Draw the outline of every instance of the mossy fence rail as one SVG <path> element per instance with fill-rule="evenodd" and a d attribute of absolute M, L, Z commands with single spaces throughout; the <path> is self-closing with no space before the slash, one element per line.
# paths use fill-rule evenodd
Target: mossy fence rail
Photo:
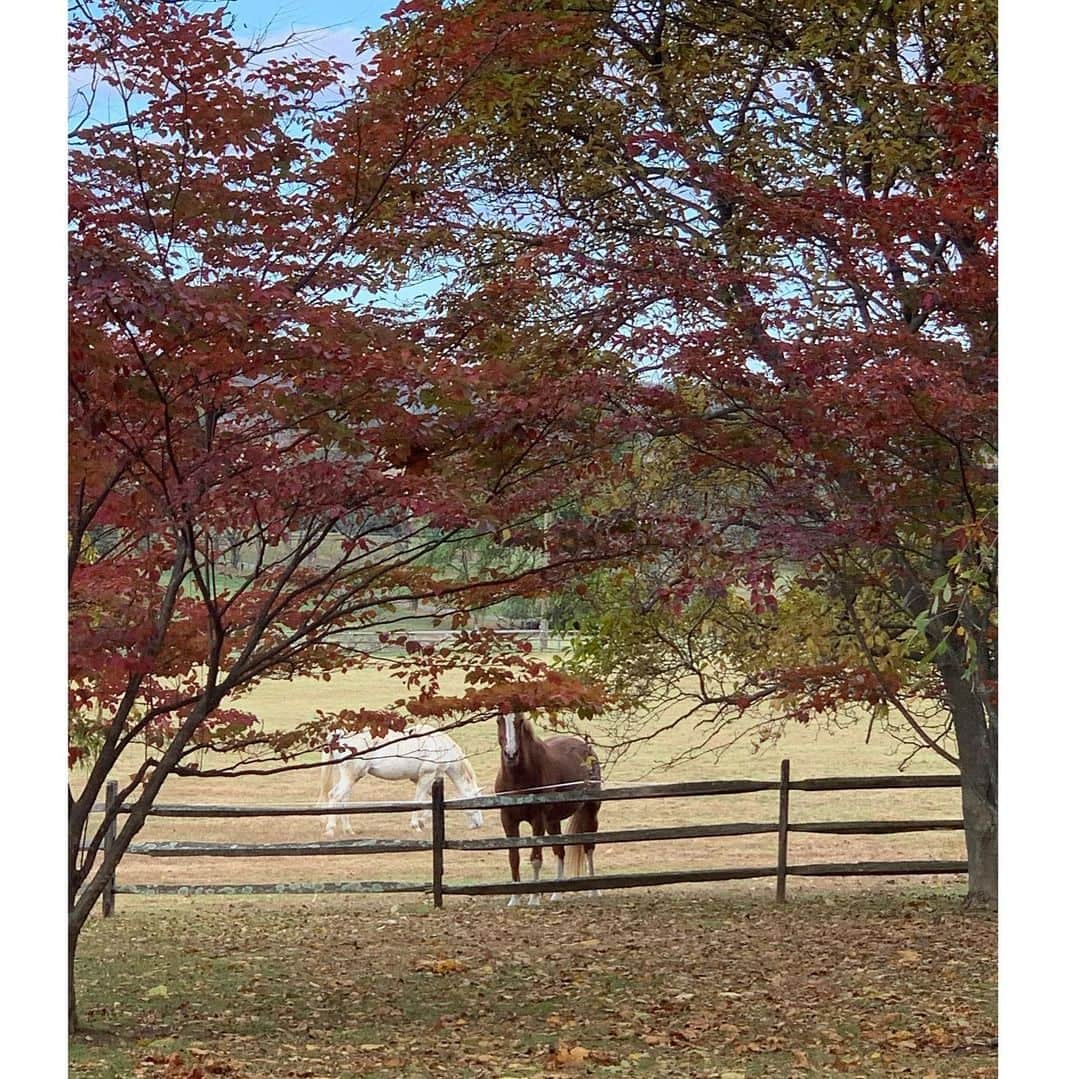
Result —
<path fill-rule="evenodd" d="M 336 815 L 405 812 L 429 807 L 432 815 L 431 839 L 362 839 L 253 844 L 168 841 L 131 844 L 127 853 L 160 857 L 277 857 L 431 852 L 431 880 L 421 881 L 357 881 L 239 884 L 143 884 L 110 882 L 102 897 L 103 913 L 112 914 L 116 894 L 281 894 L 409 892 L 431 894 L 436 908 L 450 895 L 509 895 L 561 891 L 598 890 L 775 877 L 777 901 L 784 902 L 788 876 L 877 876 L 966 874 L 968 862 L 943 860 L 789 864 L 789 834 L 877 835 L 963 829 L 962 819 L 944 819 L 793 822 L 789 818 L 790 792 L 805 792 L 947 788 L 960 786 L 959 775 L 900 775 L 791 779 L 789 761 L 783 760 L 777 781 L 739 779 L 605 788 L 584 783 L 539 791 L 445 800 L 442 779 L 435 781 L 429 805 L 412 801 L 353 803 L 333 808 Z M 446 812 L 559 802 L 701 797 L 777 791 L 778 809 L 776 821 L 653 827 L 575 834 L 574 841 L 604 844 L 776 833 L 777 839 L 776 865 L 611 874 L 518 882 L 450 883 L 444 877 L 444 852 L 569 845 L 569 835 L 448 839 L 445 830 Z M 326 815 L 326 806 L 157 805 L 149 813 L 157 817 L 228 818 Z M 109 782 L 104 809 L 124 814 L 129 807 L 116 805 L 116 783 Z M 110 828 L 105 844 L 107 851 L 114 840 L 115 827 Z"/>

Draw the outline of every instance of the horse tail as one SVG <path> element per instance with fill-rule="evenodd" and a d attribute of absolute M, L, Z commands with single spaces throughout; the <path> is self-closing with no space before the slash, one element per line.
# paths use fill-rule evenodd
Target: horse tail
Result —
<path fill-rule="evenodd" d="M 575 810 L 568 823 L 567 834 L 578 833 L 595 830 L 595 803 L 584 803 Z M 567 846 L 566 872 L 568 876 L 575 877 L 584 875 L 585 859 L 585 847 L 579 843 Z"/>
<path fill-rule="evenodd" d="M 335 765 L 333 763 L 333 755 L 325 752 L 322 755 L 323 764 L 320 770 L 319 806 L 327 804 L 329 800 L 329 795 L 333 785 L 333 777 Z"/>
<path fill-rule="evenodd" d="M 582 802 L 575 810 L 568 823 L 567 834 L 572 834 L 596 831 L 600 802 Z M 594 849 L 594 844 L 574 844 L 567 847 L 566 872 L 568 876 L 584 876 L 586 847 L 590 850 Z M 589 764 L 589 785 L 600 786 L 601 777 L 599 765 L 594 752 L 590 750 L 591 760 Z"/>

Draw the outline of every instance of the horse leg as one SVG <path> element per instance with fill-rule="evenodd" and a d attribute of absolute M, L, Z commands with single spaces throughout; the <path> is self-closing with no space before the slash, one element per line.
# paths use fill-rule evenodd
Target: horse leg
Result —
<path fill-rule="evenodd" d="M 362 776 L 358 775 L 353 776 L 344 771 L 340 782 L 344 787 L 339 800 L 343 802 L 349 799 L 351 795 L 352 789 L 357 781 Z M 352 815 L 348 814 L 340 815 L 343 835 L 356 835 L 352 823 Z M 347 765 L 342 767 L 347 769 Z M 366 774 L 366 768 L 363 773 Z"/>
<path fill-rule="evenodd" d="M 537 846 L 532 848 L 530 855 L 530 861 L 532 865 L 534 882 L 540 879 L 543 860 L 543 847 Z M 544 822 L 543 817 L 535 818 L 530 822 L 534 836 L 544 836 Z M 528 906 L 539 906 L 541 902 L 540 892 L 529 894 Z"/>
<path fill-rule="evenodd" d="M 348 780 L 344 765 L 338 765 L 338 781 L 333 785 L 328 794 L 328 801 L 331 807 L 338 805 L 346 799 L 351 788 L 351 784 Z M 347 831 L 352 834 L 351 824 L 347 815 L 330 814 L 325 819 L 326 823 L 324 835 L 328 838 L 333 838 L 340 823 L 343 832 Z"/>
<path fill-rule="evenodd" d="M 512 847 L 507 850 L 512 882 L 520 883 L 520 848 Z M 520 821 L 509 819 L 503 814 L 502 821 L 505 836 L 516 838 L 520 835 Z M 510 897 L 508 906 L 512 907 L 518 905 L 519 895 L 515 894 Z"/>
<path fill-rule="evenodd" d="M 579 805 L 574 811 L 567 826 L 566 837 L 570 844 L 568 869 L 572 877 L 580 879 L 585 876 L 583 863 L 587 860 L 589 877 L 595 876 L 593 858 L 594 843 L 587 841 L 586 837 L 596 833 L 598 828 L 598 810 L 595 802 L 586 802 Z M 594 888 L 591 894 L 597 894 Z"/>
<path fill-rule="evenodd" d="M 595 877 L 594 860 L 594 856 L 595 844 L 583 845 L 583 850 L 585 855 L 589 877 Z M 592 809 L 587 827 L 590 830 L 594 832 L 598 830 L 598 825 L 599 803 L 591 803 Z M 600 892 L 595 888 L 590 891 L 591 898 L 600 898 Z"/>
<path fill-rule="evenodd" d="M 594 860 L 593 861 L 594 847 L 586 847 L 585 852 L 589 877 L 595 877 Z M 600 891 L 594 888 L 590 892 L 591 897 L 596 898 L 600 898 Z"/>
<path fill-rule="evenodd" d="M 323 805 L 331 806 L 331 794 L 336 785 L 333 776 L 334 767 L 340 775 L 341 768 L 326 762 L 323 767 L 323 774 L 321 778 L 320 798 Z M 338 819 L 336 815 L 328 814 L 324 819 L 324 837 L 332 838 L 335 833 Z M 329 754 L 323 754 L 324 760 L 329 762 L 332 758 Z"/>
<path fill-rule="evenodd" d="M 410 820 L 410 827 L 417 831 L 422 831 L 432 815 L 430 809 L 420 809 L 419 804 L 429 802 L 434 781 L 438 773 L 434 770 L 429 771 L 422 771 L 419 776 L 413 800 L 418 803 L 418 808 L 413 811 Z"/>
<path fill-rule="evenodd" d="M 561 881 L 565 874 L 565 848 L 560 845 L 552 847 L 556 860 L 556 880 Z M 558 820 L 548 821 L 547 829 L 549 834 L 554 836 L 561 835 L 561 826 Z M 563 899 L 563 893 L 557 891 L 550 894 L 549 901 L 554 902 Z"/>

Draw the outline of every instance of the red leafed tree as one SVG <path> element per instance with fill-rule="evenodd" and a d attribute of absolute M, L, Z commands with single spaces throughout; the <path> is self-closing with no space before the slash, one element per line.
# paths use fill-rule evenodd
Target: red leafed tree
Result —
<path fill-rule="evenodd" d="M 996 50 L 994 5 L 700 0 L 523 5 L 485 0 L 449 8 L 419 0 L 401 7 L 381 38 L 413 58 L 443 56 L 457 41 L 499 43 L 498 77 L 460 95 L 455 183 L 471 187 L 488 229 L 462 256 L 473 275 L 558 281 L 562 314 L 590 349 L 621 356 L 631 379 L 619 404 L 646 424 L 618 503 L 643 519 L 638 538 L 653 545 L 621 593 L 606 579 L 585 667 L 606 675 L 630 672 L 628 700 L 651 684 L 689 697 L 698 718 L 711 708 L 719 725 L 754 702 L 773 701 L 781 718 L 836 713 L 855 702 L 905 719 L 915 740 L 955 761 L 961 771 L 971 898 L 994 899 L 997 885 L 996 528 Z M 929 731 L 919 719 L 926 700 L 942 708 L 942 727 Z"/>
<path fill-rule="evenodd" d="M 441 549 L 480 537 L 505 547 L 542 546 L 542 511 L 574 498 L 621 427 L 597 414 L 608 381 L 599 360 L 585 362 L 549 338 L 518 336 L 516 311 L 530 296 L 468 288 L 422 323 L 389 297 L 415 295 L 410 274 L 432 273 L 438 237 L 468 210 L 442 166 L 455 145 L 452 110 L 463 89 L 486 73 L 487 42 L 444 67 L 374 59 L 350 82 L 342 65 L 237 42 L 225 13 L 194 4 L 77 3 L 70 26 L 70 58 L 79 92 L 70 156 L 70 634 L 69 954 L 72 965 L 81 927 L 170 774 L 199 774 L 205 750 L 243 750 L 215 767 L 218 774 L 324 744 L 332 726 L 398 727 L 411 716 L 486 715 L 513 704 L 554 710 L 596 706 L 594 692 L 471 629 L 440 655 L 404 653 L 411 703 L 379 713 L 348 708 L 271 739 L 235 698 L 261 678 L 325 674 L 371 659 L 342 643 L 348 630 L 396 632 L 405 604 L 423 599 L 461 628 L 469 611 L 522 591 L 553 587 L 579 564 L 617 550 L 618 535 L 571 544 L 520 569 L 496 558 L 468 581 L 439 572 Z M 90 817 L 124 751 L 139 745 L 147 753 L 119 791 L 130 811 L 116 821 Z M 474 690 L 462 701 L 439 696 L 438 673 L 447 664 L 467 668 Z M 117 841 L 105 856 L 102 843 L 110 823 L 118 823 Z M 562 530 L 589 533 L 587 520 Z M 69 1019 L 76 1019 L 73 977 Z"/>

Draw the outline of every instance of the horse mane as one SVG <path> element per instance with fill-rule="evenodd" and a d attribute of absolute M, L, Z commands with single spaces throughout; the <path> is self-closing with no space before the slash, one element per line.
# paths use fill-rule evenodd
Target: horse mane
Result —
<path fill-rule="evenodd" d="M 323 762 L 320 768 L 319 804 L 327 803 L 329 799 L 329 793 L 333 786 L 333 778 L 332 771 L 336 766 L 333 762 L 331 753 L 322 753 Z"/>
<path fill-rule="evenodd" d="M 538 736 L 534 727 L 527 715 L 522 713 L 521 715 L 523 740 L 530 740 L 538 744 L 542 744 L 543 740 Z"/>
<path fill-rule="evenodd" d="M 319 789 L 320 803 L 327 803 L 330 792 L 335 784 L 335 771 L 339 771 L 342 765 L 355 757 L 358 752 L 372 748 L 373 740 L 367 730 L 353 732 L 337 731 L 330 737 L 337 737 L 340 748 L 350 752 L 349 756 L 337 757 L 334 752 L 326 749 L 321 754 L 323 763 L 319 770 L 320 774 L 320 784 Z M 353 745 L 350 739 L 361 739 L 367 743 L 362 746 Z"/>
<path fill-rule="evenodd" d="M 479 787 L 479 783 L 474 770 L 467 756 L 462 753 L 460 760 L 460 765 L 466 777 L 474 786 Z"/>

